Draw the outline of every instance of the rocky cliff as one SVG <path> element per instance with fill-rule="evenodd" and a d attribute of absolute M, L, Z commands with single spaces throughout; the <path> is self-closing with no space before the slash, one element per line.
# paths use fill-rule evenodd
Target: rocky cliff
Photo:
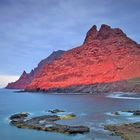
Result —
<path fill-rule="evenodd" d="M 57 50 L 59 51 L 54 51 L 51 55 L 41 61 L 36 68 L 29 73 L 27 73 L 24 71 L 18 80 L 12 83 L 9 83 L 6 88 L 11 89 L 22 89 L 26 88 L 27 85 L 31 83 L 34 78 L 36 77 L 46 64 L 51 64 L 54 60 L 59 58 L 64 52 L 63 50 Z"/>
<path fill-rule="evenodd" d="M 46 64 L 39 73 L 26 88 L 26 90 L 42 90 L 47 91 L 51 89 L 66 89 L 70 87 L 77 87 L 81 85 L 94 85 L 102 83 L 115 83 L 118 81 L 124 81 L 123 83 L 129 79 L 134 79 L 132 78 L 140 77 L 140 45 L 128 37 L 121 29 L 117 28 L 112 28 L 109 26 L 103 24 L 98 31 L 95 25 L 88 31 L 85 39 L 83 44 L 80 46 L 67 51 L 58 59 L 54 60 L 51 64 Z"/>

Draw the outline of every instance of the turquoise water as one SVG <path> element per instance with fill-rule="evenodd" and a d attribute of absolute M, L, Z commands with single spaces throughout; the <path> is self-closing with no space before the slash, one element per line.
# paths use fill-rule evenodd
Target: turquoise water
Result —
<path fill-rule="evenodd" d="M 0 92 L 0 140 L 57 140 L 119 140 L 122 138 L 118 137 L 110 136 L 110 132 L 103 129 L 103 124 L 118 124 L 124 122 L 129 122 L 140 121 L 140 117 L 135 117 L 131 115 L 126 115 L 116 116 L 110 115 L 110 111 L 111 112 L 128 109 L 140 109 L 140 100 L 130 99 L 112 98 L 108 98 L 104 96 L 96 95 L 71 95 L 73 94 L 68 95 L 62 94 L 63 95 L 53 94 L 28 93 L 16 93 L 12 90 L 1 89 Z M 61 123 L 73 125 L 85 125 L 89 126 L 91 130 L 90 133 L 83 134 L 69 135 L 57 133 L 25 129 L 20 129 L 13 126 L 9 125 L 8 117 L 12 114 L 19 112 L 29 112 L 34 115 L 46 114 L 46 110 L 53 109 L 57 109 L 55 108 L 66 110 L 64 111 L 75 113 L 77 116 L 77 118 L 66 121 L 61 121 Z"/>

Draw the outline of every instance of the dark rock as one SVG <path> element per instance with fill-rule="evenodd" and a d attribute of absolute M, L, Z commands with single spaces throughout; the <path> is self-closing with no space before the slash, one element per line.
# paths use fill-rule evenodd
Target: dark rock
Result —
<path fill-rule="evenodd" d="M 136 122 L 136 123 L 125 124 L 117 125 L 106 125 L 105 128 L 106 129 L 112 132 L 112 135 L 120 136 L 125 140 L 139 140 L 140 136 L 140 122 Z"/>
<path fill-rule="evenodd" d="M 133 114 L 133 115 L 137 115 L 135 116 L 140 115 L 140 110 L 126 110 L 122 112 L 134 113 Z"/>
<path fill-rule="evenodd" d="M 48 112 L 54 113 L 65 112 L 64 110 L 56 109 L 52 110 L 48 110 Z"/>
<path fill-rule="evenodd" d="M 89 128 L 84 126 L 74 126 L 62 125 L 54 123 L 54 125 L 53 123 L 51 127 L 51 125 L 47 127 L 45 127 L 45 130 L 48 131 L 52 131 L 64 133 L 73 134 L 78 133 L 82 133 L 89 132 Z"/>
<path fill-rule="evenodd" d="M 136 111 L 132 114 L 135 115 L 140 115 L 140 110 Z"/>
<path fill-rule="evenodd" d="M 73 126 L 58 124 L 54 122 L 62 119 L 60 118 L 62 117 L 60 117 L 56 115 L 45 115 L 31 118 L 27 118 L 27 115 L 24 115 L 20 113 L 21 114 L 16 114 L 11 116 L 10 119 L 11 122 L 10 123 L 15 126 L 19 128 L 26 128 L 40 130 L 54 132 L 66 133 L 70 134 L 81 133 L 88 132 L 91 130 L 86 126 Z"/>
<path fill-rule="evenodd" d="M 28 117 L 29 113 L 24 112 L 20 112 L 22 113 L 15 114 L 10 117 L 10 120 L 17 119 L 25 118 Z"/>
<path fill-rule="evenodd" d="M 120 115 L 120 113 L 119 112 L 115 112 L 112 114 L 116 115 Z"/>
<path fill-rule="evenodd" d="M 70 126 L 69 129 L 68 133 L 72 133 L 70 134 L 76 133 L 80 133 L 89 132 L 91 130 L 87 127 L 83 126 Z"/>

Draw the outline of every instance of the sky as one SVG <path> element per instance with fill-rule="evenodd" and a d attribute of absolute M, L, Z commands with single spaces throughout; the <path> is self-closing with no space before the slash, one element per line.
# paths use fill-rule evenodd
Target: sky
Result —
<path fill-rule="evenodd" d="M 140 0 L 0 0 L 0 87 L 5 86 L 8 82 L 16 80 L 25 69 L 28 73 L 32 69 L 37 66 L 38 62 L 42 59 L 46 58 L 52 51 L 60 50 L 67 50 L 78 46 L 82 44 L 86 33 L 93 25 L 97 25 L 99 29 L 101 24 L 107 24 L 113 27 L 118 27 L 122 29 L 126 34 L 134 40 L 140 43 L 140 27 L 139 29 L 140 21 Z"/>

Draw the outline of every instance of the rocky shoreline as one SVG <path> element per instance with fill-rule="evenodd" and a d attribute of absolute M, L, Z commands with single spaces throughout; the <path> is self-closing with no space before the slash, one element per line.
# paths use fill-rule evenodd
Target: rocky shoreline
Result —
<path fill-rule="evenodd" d="M 119 136 L 120 136 L 125 140 L 139 140 L 140 138 L 140 122 L 136 122 L 134 123 L 125 124 L 115 125 L 106 125 L 103 127 L 107 130 L 111 131 L 112 133 L 112 135 Z M 120 116 L 122 112 L 123 113 L 128 113 L 132 115 L 133 116 L 140 116 L 140 110 L 124 110 L 120 111 L 112 112 L 111 114 L 116 116 Z"/>
<path fill-rule="evenodd" d="M 121 115 L 123 113 L 127 113 L 132 115 L 133 116 L 140 116 L 140 110 L 123 110 L 121 111 L 111 112 L 112 115 L 116 115 L 117 116 Z"/>
<path fill-rule="evenodd" d="M 10 123 L 18 128 L 24 128 L 40 130 L 45 131 L 56 132 L 70 134 L 85 133 L 90 131 L 89 127 L 80 125 L 81 126 L 74 126 L 59 124 L 55 121 L 62 120 L 67 120 L 76 117 L 76 115 L 74 114 L 67 114 L 63 116 L 59 116 L 56 114 L 49 115 L 45 115 L 33 117 L 29 117 L 29 113 L 19 113 L 17 114 L 11 115 L 9 119 L 10 119 Z M 52 113 L 56 113 L 61 111 L 63 110 L 51 110 Z"/>
<path fill-rule="evenodd" d="M 48 112 L 50 114 L 45 115 L 30 117 L 30 114 L 26 112 L 23 112 L 11 115 L 9 118 L 10 122 L 10 124 L 15 126 L 18 128 L 22 128 L 39 130 L 52 132 L 56 132 L 68 134 L 72 134 L 85 133 L 90 132 L 90 128 L 88 126 L 78 125 L 80 126 L 75 126 L 60 124 L 56 121 L 63 120 L 68 120 L 76 117 L 76 114 L 71 113 L 67 113 L 63 110 L 59 109 L 56 109 L 52 110 L 48 110 L 44 112 Z M 140 122 L 134 122 L 136 123 L 122 124 L 117 125 L 115 124 L 108 125 L 104 125 L 104 129 L 107 130 L 111 131 L 113 136 L 114 135 L 120 136 L 125 140 L 139 140 L 140 136 Z M 139 109 L 135 110 L 125 110 L 113 112 L 109 113 L 116 116 L 118 116 L 125 115 L 121 113 L 128 113 L 129 115 L 136 116 L 140 116 L 140 110 Z M 59 115 L 60 114 L 62 115 Z"/>
<path fill-rule="evenodd" d="M 140 122 L 136 122 L 136 123 L 125 124 L 117 125 L 106 125 L 105 128 L 106 129 L 112 132 L 112 136 L 113 135 L 121 136 L 124 140 L 139 140 L 140 138 Z"/>
<path fill-rule="evenodd" d="M 39 89 L 41 88 L 33 89 L 26 89 L 22 92 L 36 92 L 53 93 L 81 93 L 81 94 L 85 93 L 92 94 L 100 93 L 104 94 L 102 93 L 121 92 L 129 92 L 140 93 L 140 78 L 135 78 L 133 79 L 125 80 L 113 82 L 103 83 L 89 84 L 75 85 L 66 87 L 45 89 Z"/>

